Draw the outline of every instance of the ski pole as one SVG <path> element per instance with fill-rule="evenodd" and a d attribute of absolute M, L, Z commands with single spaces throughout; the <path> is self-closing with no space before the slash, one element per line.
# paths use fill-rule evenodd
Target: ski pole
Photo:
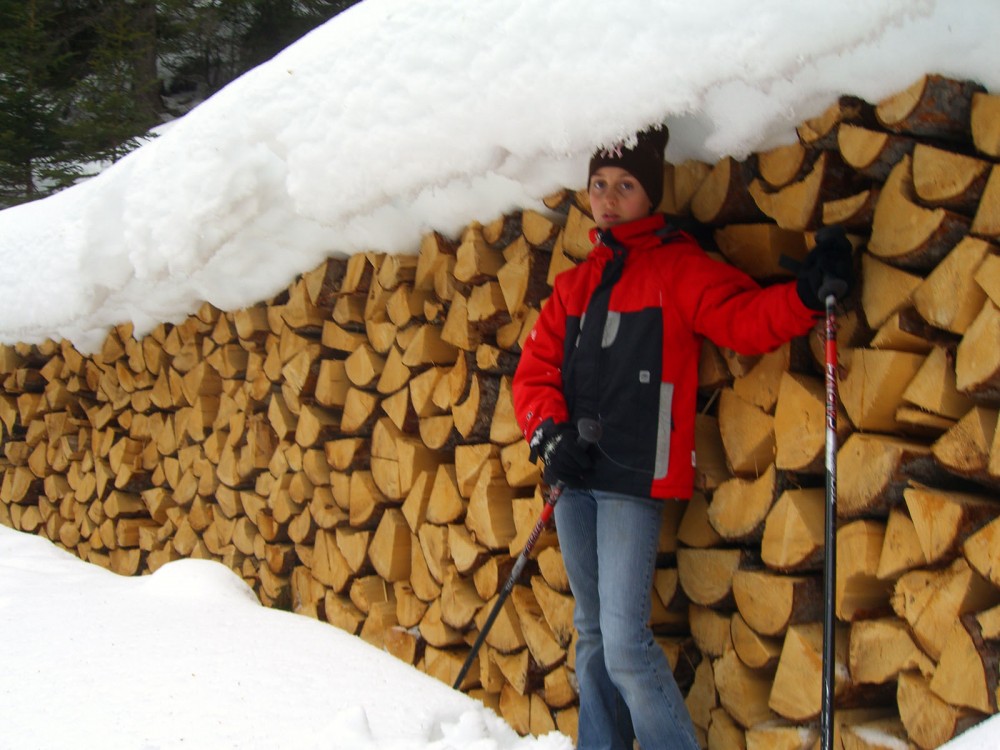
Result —
<path fill-rule="evenodd" d="M 557 502 L 565 486 L 565 482 L 559 481 L 551 489 L 545 504 L 506 582 L 500 591 L 498 598 L 483 625 L 453 685 L 453 689 L 459 689 L 477 654 L 529 559 L 530 555 L 542 532 L 548 525 Z M 594 419 L 582 418 L 578 421 L 579 445 L 595 444 L 599 439 L 601 430 L 599 423 Z"/>
<path fill-rule="evenodd" d="M 826 424 L 825 457 L 826 470 L 824 594 L 823 653 L 822 659 L 823 669 L 821 708 L 821 750 L 833 750 L 833 728 L 836 663 L 835 634 L 836 558 L 836 520 L 837 490 L 836 486 L 837 420 L 838 393 L 837 384 L 838 353 L 837 349 L 835 307 L 837 298 L 846 294 L 846 283 L 839 279 L 826 278 L 820 287 L 819 297 L 825 300 L 825 354 Z"/>

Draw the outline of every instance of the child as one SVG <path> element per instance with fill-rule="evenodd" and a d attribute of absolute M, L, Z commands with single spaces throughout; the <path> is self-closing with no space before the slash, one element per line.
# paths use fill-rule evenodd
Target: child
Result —
<path fill-rule="evenodd" d="M 631 750 L 634 736 L 644 750 L 697 748 L 692 723 L 668 664 L 649 627 L 650 597 L 664 502 L 690 499 L 694 478 L 694 437 L 700 344 L 704 337 L 743 354 L 763 354 L 810 330 L 825 302 L 818 295 L 824 279 L 852 280 L 851 246 L 841 230 L 826 234 L 805 260 L 797 280 L 763 289 L 735 267 L 710 259 L 691 237 L 670 227 L 654 210 L 661 200 L 667 130 L 640 132 L 634 146 L 598 151 L 590 161 L 588 191 L 596 229 L 592 231 L 593 250 L 584 262 L 556 277 L 554 288 L 524 346 L 512 386 L 516 416 L 534 456 L 544 460 L 546 482 L 566 485 L 555 513 L 559 539 L 575 601 L 576 673 L 580 690 L 578 750 Z M 601 437 L 595 446 L 580 442 L 576 426 L 582 417 L 599 421 Z"/>

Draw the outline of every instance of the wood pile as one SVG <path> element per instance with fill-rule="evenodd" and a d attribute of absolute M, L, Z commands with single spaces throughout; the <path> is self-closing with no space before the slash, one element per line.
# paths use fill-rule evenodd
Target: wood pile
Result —
<path fill-rule="evenodd" d="M 100 351 L 84 357 L 68 341 L 0 346 L 0 523 L 41 536 L 123 575 L 146 574 L 181 556 L 219 560 L 252 584 L 263 603 L 313 616 L 344 629 L 451 684 L 542 508 L 544 488 L 513 417 L 509 384 L 521 348 L 557 273 L 586 256 L 591 221 L 585 193 L 566 190 L 547 199 L 548 215 L 528 210 L 468 227 L 459 239 L 428 234 L 414 257 L 368 253 L 326 261 L 273 299 L 237 312 L 203 306 L 197 314 L 136 339 L 129 324 L 111 329 Z M 877 105 L 846 97 L 799 129 L 799 142 L 745 159 L 668 166 L 662 209 L 695 233 L 707 248 L 767 284 L 788 277 L 779 259 L 804 257 L 816 229 L 838 222 L 852 233 L 861 283 L 840 318 L 841 378 L 837 618 L 837 747 L 850 750 L 896 747 L 934 748 L 997 710 L 1000 643 L 1000 447 L 1000 99 L 973 83 L 930 76 Z M 703 744 L 710 748 L 811 748 L 818 744 L 822 625 L 824 398 L 819 331 L 761 358 L 704 346 L 696 496 L 688 504 L 668 503 L 653 596 L 653 627 L 678 676 Z M 463 685 L 523 733 L 576 732 L 572 600 L 554 532 L 546 532 Z"/>

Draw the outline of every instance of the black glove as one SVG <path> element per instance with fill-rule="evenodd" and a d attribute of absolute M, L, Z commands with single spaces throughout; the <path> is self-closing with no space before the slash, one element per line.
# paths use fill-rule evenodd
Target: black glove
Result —
<path fill-rule="evenodd" d="M 825 309 L 826 295 L 833 294 L 838 300 L 842 300 L 849 294 L 854 281 L 852 246 L 841 226 L 830 226 L 820 230 L 815 234 L 816 244 L 797 271 L 797 293 L 804 304 L 811 309 L 820 311 Z"/>
<path fill-rule="evenodd" d="M 541 456 L 545 464 L 543 477 L 547 483 L 554 484 L 560 481 L 571 486 L 579 486 L 594 464 L 590 452 L 590 445 L 581 443 L 577 428 L 568 422 L 557 424 L 550 418 L 545 420 L 535 431 L 529 443 L 532 461 Z"/>

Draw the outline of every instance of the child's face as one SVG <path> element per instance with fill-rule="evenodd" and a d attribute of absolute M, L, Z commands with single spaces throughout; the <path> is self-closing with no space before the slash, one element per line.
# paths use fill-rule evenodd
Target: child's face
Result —
<path fill-rule="evenodd" d="M 591 177 L 588 191 L 594 220 L 599 228 L 604 229 L 650 215 L 652 207 L 649 197 L 637 179 L 629 172 L 619 167 L 605 166 L 596 170 Z"/>

